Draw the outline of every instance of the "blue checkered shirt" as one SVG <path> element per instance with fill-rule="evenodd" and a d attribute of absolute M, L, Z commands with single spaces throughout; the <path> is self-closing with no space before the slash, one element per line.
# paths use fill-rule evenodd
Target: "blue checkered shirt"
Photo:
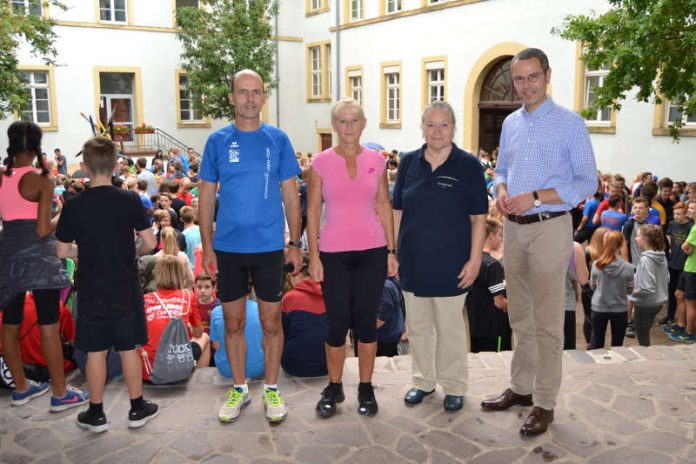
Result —
<path fill-rule="evenodd" d="M 557 204 L 543 204 L 524 213 L 529 214 L 548 212 L 566 211 L 576 206 L 595 192 L 598 186 L 595 160 L 592 147 L 584 120 L 576 113 L 555 104 L 550 96 L 530 114 L 523 107 L 509 115 L 504 121 L 501 135 L 499 157 L 496 168 L 495 186 L 505 183 L 510 196 L 554 187 L 563 203 Z"/>

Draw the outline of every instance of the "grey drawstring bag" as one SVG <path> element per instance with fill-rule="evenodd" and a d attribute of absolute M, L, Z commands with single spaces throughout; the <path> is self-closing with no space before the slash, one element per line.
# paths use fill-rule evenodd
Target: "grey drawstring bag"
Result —
<path fill-rule="evenodd" d="M 195 365 L 192 349 L 186 326 L 182 318 L 183 306 L 178 317 L 172 317 L 163 331 L 158 345 L 149 380 L 154 384 L 168 384 L 178 382 L 187 379 L 191 375 Z M 161 305 L 162 309 L 167 311 L 169 316 L 173 316 L 158 295 L 154 293 Z M 190 293 L 185 293 L 190 299 Z"/>

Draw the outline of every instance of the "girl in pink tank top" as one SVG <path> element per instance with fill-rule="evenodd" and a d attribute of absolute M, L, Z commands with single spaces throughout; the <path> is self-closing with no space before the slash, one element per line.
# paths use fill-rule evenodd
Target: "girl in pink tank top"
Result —
<path fill-rule="evenodd" d="M 0 234 L 0 305 L 3 321 L 1 337 L 4 356 L 15 386 L 11 400 L 12 406 L 20 406 L 48 391 L 50 387 L 48 383 L 28 380 L 24 374 L 19 343 L 19 334 L 23 319 L 26 291 L 32 291 L 35 299 L 38 323 L 41 327 L 42 347 L 51 379 L 53 393 L 50 409 L 55 412 L 86 403 L 88 397 L 80 391 L 66 385 L 63 360 L 63 353 L 60 341 L 59 304 L 59 291 L 71 284 L 56 252 L 52 234 L 59 216 L 51 218 L 54 185 L 42 158 L 41 145 L 42 131 L 34 122 L 18 121 L 10 125 L 7 132 L 9 140 L 7 168 L 0 174 L 0 216 L 3 221 L 3 228 Z M 41 170 L 40 175 L 33 166 L 36 157 Z"/>

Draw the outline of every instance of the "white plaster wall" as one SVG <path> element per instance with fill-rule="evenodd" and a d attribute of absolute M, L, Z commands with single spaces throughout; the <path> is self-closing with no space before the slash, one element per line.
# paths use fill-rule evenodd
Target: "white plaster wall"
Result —
<path fill-rule="evenodd" d="M 454 139 L 460 145 L 463 132 L 461 120 L 466 104 L 464 92 L 473 65 L 488 49 L 505 41 L 543 48 L 549 56 L 552 69 L 552 94 L 557 103 L 572 108 L 575 88 L 575 45 L 550 34 L 551 27 L 560 25 L 567 14 L 607 9 L 605 0 L 589 0 L 582 2 L 539 0 L 490 0 L 341 31 L 340 93 L 333 97 L 345 95 L 345 66 L 363 65 L 365 110 L 368 121 L 362 140 L 378 142 L 390 149 L 410 150 L 422 144 L 420 129 L 422 57 L 448 55 L 448 98 L 460 121 Z M 55 75 L 59 132 L 46 132 L 44 139 L 46 152 L 59 145 L 72 163 L 81 145 L 91 134 L 88 126 L 79 115 L 81 111 L 91 115 L 95 112 L 93 66 L 125 66 L 141 68 L 144 120 L 201 151 L 210 132 L 225 125 L 228 121 L 214 121 L 210 129 L 176 129 L 174 70 L 179 67 L 180 47 L 173 33 L 165 33 L 97 28 L 57 26 L 59 55 Z M 269 104 L 269 121 L 278 125 L 276 93 L 280 96 L 279 124 L 289 135 L 296 150 L 315 152 L 318 148 L 317 128 L 330 128 L 330 103 L 306 103 L 306 43 L 324 40 L 332 40 L 332 62 L 336 64 L 336 34 L 329 30 L 335 24 L 336 2 L 332 0 L 330 12 L 306 17 L 304 0 L 282 0 L 277 35 L 288 37 L 301 37 L 303 42 L 283 41 L 279 43 L 279 87 L 272 91 Z M 685 138 L 677 145 L 668 137 L 652 137 L 653 105 L 634 102 L 630 95 L 618 117 L 616 135 L 591 134 L 599 168 L 632 177 L 635 172 L 645 170 L 683 180 L 696 180 L 696 169 L 690 158 L 696 153 L 696 138 Z M 403 116 L 401 130 L 379 129 L 380 99 L 380 62 L 402 61 Z M 134 0 L 134 19 L 153 25 L 155 20 L 171 25 L 171 0 L 143 1 Z M 90 0 L 67 0 L 73 8 L 65 13 L 53 7 L 50 14 L 64 20 L 94 22 L 94 2 Z M 366 0 L 366 18 L 377 15 L 376 0 Z M 20 54 L 20 64 L 40 63 L 24 49 Z M 11 120 L 0 121 L 0 146 L 6 143 L 4 134 Z M 404 9 L 420 8 L 420 0 L 403 0 Z"/>

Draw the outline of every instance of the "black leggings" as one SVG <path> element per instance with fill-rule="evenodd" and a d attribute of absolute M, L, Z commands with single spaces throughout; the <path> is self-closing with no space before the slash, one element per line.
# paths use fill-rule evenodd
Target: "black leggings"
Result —
<path fill-rule="evenodd" d="M 59 301 L 60 289 L 39 289 L 32 291 L 36 306 L 38 325 L 50 325 L 59 321 Z M 13 298 L 2 311 L 3 324 L 18 325 L 22 324 L 24 313 L 25 293 L 23 292 Z"/>
<path fill-rule="evenodd" d="M 611 338 L 611 346 L 622 346 L 627 325 L 627 312 L 604 312 L 592 311 L 592 336 L 590 344 L 590 349 L 603 349 L 605 344 L 605 335 L 608 323 L 610 322 Z"/>
<path fill-rule="evenodd" d="M 572 350 L 576 349 L 576 315 L 575 311 L 564 311 L 564 350 Z"/>
<path fill-rule="evenodd" d="M 349 329 L 353 327 L 360 342 L 371 343 L 376 341 L 376 328 L 377 314 L 387 273 L 387 259 L 386 246 L 369 250 L 326 253 L 319 253 L 324 269 L 324 278 L 322 288 L 327 317 L 327 345 L 334 347 L 343 347 Z"/>

